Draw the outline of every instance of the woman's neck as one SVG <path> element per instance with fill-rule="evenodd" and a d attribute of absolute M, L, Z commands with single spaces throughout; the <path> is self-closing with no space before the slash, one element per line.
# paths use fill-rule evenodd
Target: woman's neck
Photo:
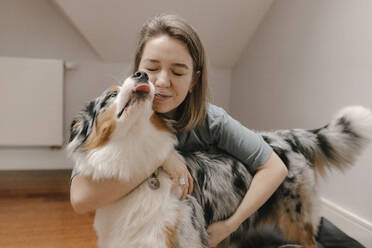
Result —
<path fill-rule="evenodd" d="M 167 119 L 176 120 L 179 118 L 178 108 L 174 109 L 168 112 L 164 113 L 160 113 L 158 114 L 165 116 Z"/>

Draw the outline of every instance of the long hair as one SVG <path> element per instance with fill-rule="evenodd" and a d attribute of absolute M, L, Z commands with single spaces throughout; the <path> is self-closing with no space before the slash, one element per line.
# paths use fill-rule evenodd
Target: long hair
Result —
<path fill-rule="evenodd" d="M 175 15 L 170 15 L 162 14 L 147 21 L 143 26 L 140 32 L 140 36 L 137 45 L 134 62 L 133 73 L 137 71 L 143 54 L 144 47 L 149 40 L 160 35 L 167 35 L 172 38 L 179 40 L 185 44 L 190 54 L 193 61 L 193 79 L 194 86 L 191 92 L 188 93 L 185 99 L 177 108 L 178 117 L 176 120 L 175 128 L 179 131 L 188 131 L 198 126 L 204 121 L 206 114 L 206 103 L 209 96 L 208 87 L 206 56 L 204 48 L 200 39 L 194 28 L 188 24 L 181 18 Z"/>

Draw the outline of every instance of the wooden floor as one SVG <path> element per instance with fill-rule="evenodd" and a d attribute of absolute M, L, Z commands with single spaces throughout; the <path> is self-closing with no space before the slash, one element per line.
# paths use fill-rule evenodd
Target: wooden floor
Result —
<path fill-rule="evenodd" d="M 9 171 L 0 171 L 0 248 L 56 248 L 60 247 L 67 248 L 95 248 L 97 240 L 92 226 L 94 214 L 77 215 L 70 206 L 69 197 L 69 185 L 70 171 L 66 170 L 59 171 L 23 171 L 19 172 Z"/>

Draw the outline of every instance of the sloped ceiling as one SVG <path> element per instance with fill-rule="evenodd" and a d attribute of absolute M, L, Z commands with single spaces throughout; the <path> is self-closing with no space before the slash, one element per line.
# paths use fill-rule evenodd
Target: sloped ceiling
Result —
<path fill-rule="evenodd" d="M 166 0 L 154 1 L 138 0 L 134 1 L 130 0 L 54 0 L 55 3 L 101 57 L 106 62 L 130 63 L 134 54 L 135 45 L 139 31 L 143 23 L 149 18 L 161 13 L 178 14 L 196 28 L 205 46 L 210 64 L 228 68 L 233 67 L 266 13 L 274 0 L 192 0 L 184 1 Z"/>

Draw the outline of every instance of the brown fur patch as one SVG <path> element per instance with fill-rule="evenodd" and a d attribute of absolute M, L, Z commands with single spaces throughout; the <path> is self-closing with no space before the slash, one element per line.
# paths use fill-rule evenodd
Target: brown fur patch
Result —
<path fill-rule="evenodd" d="M 102 113 L 98 116 L 94 123 L 94 126 L 92 131 L 88 137 L 86 142 L 85 143 L 84 148 L 85 150 L 89 150 L 103 146 L 108 142 L 116 126 L 115 113 L 116 105 L 113 105 L 113 106 Z"/>
<path fill-rule="evenodd" d="M 311 222 L 312 211 L 312 200 L 310 196 L 311 192 L 307 192 L 306 188 L 301 188 L 301 196 L 300 202 L 301 206 L 300 210 L 287 208 L 287 206 L 281 206 L 275 213 L 275 217 L 274 215 L 270 217 L 271 221 L 277 225 L 288 241 L 298 242 L 306 248 L 316 248 L 315 236 L 315 232 L 313 226 Z"/>
<path fill-rule="evenodd" d="M 75 122 L 71 129 L 71 132 L 76 132 L 78 127 L 79 127 L 81 121 L 81 117 L 78 117 L 74 119 Z"/>
<path fill-rule="evenodd" d="M 165 229 L 166 235 L 166 244 L 167 248 L 176 248 L 176 226 L 172 227 L 166 227 L 166 231 Z"/>
<path fill-rule="evenodd" d="M 315 237 L 315 231 L 313 225 L 310 223 L 305 223 L 305 226 L 304 227 L 306 231 L 309 235 L 309 236 L 314 237 Z M 312 241 L 315 243 L 315 240 Z"/>
<path fill-rule="evenodd" d="M 316 158 L 314 162 L 314 166 L 316 174 L 321 176 L 322 178 L 326 179 L 327 177 L 327 172 L 328 162 L 326 158 L 323 155 L 319 154 Z"/>
<path fill-rule="evenodd" d="M 286 214 L 284 214 L 279 218 L 279 222 L 278 225 L 280 229 L 288 240 L 290 241 L 294 241 L 299 242 L 306 248 L 315 248 L 315 242 L 314 229 L 311 223 L 304 223 L 300 220 L 295 221 L 291 219 L 291 217 Z"/>
<path fill-rule="evenodd" d="M 155 113 L 150 117 L 150 121 L 155 127 L 155 128 L 161 131 L 163 131 L 167 132 L 172 133 L 172 132 L 168 127 L 164 121 L 157 115 Z"/>
<path fill-rule="evenodd" d="M 327 179 L 327 170 L 330 170 L 336 168 L 342 172 L 344 173 L 347 168 L 349 168 L 352 163 L 353 162 L 351 158 L 342 157 L 342 156 L 335 154 L 334 154 L 332 159 L 329 158 L 324 154 L 320 151 L 317 151 L 317 155 L 316 153 L 315 158 L 314 164 L 316 173 L 325 179 Z"/>
<path fill-rule="evenodd" d="M 305 218 L 307 219 L 311 217 L 311 212 L 308 211 L 311 210 L 311 204 L 310 199 L 302 199 L 301 201 L 302 205 L 301 212 L 300 216 L 295 210 L 288 210 L 285 206 L 281 206 L 276 209 L 278 210 L 267 215 L 263 221 L 258 224 L 273 224 L 277 226 L 280 230 L 288 241 L 294 242 L 298 242 L 306 248 L 316 248 L 315 235 L 315 231 L 311 222 L 306 221 Z"/>
<path fill-rule="evenodd" d="M 178 212 L 178 217 L 175 225 L 173 226 L 166 226 L 165 232 L 166 234 L 166 247 L 169 248 L 175 248 L 177 247 L 176 236 L 176 232 L 179 227 L 180 223 L 181 223 L 181 219 L 180 212 Z"/>
<path fill-rule="evenodd" d="M 117 86 L 112 86 L 109 90 L 109 92 L 114 92 L 119 90 L 119 87 Z"/>

